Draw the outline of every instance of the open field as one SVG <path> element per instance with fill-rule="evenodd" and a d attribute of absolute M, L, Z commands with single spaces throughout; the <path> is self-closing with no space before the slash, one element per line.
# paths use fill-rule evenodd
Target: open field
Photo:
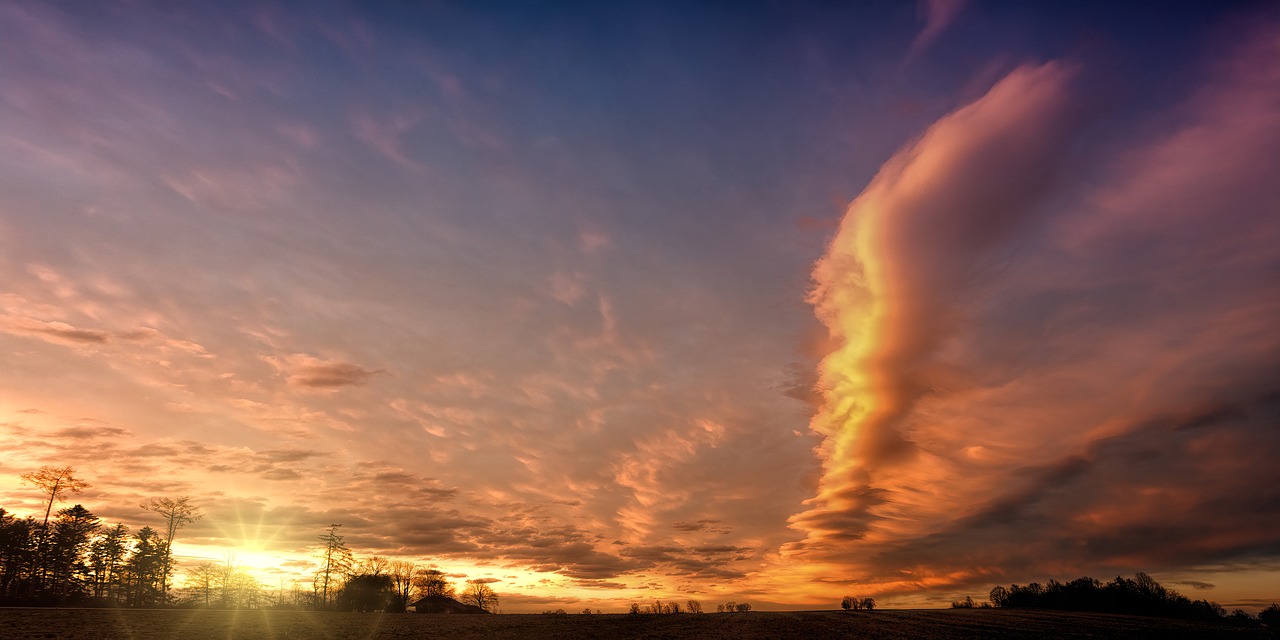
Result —
<path fill-rule="evenodd" d="M 894 610 L 871 612 L 757 612 L 736 614 L 632 615 L 497 615 L 487 616 L 331 613 L 327 612 L 0 608 L 0 638 L 58 638 L 151 640 L 312 639 L 438 639 L 465 640 L 487 638 L 713 639 L 832 638 L 998 638 L 1276 638 L 1266 631 L 1140 617 L 1025 610 Z"/>

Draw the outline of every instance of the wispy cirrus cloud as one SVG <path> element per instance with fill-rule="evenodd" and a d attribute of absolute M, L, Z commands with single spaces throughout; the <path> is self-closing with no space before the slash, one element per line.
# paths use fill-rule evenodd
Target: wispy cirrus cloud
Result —
<path fill-rule="evenodd" d="M 111 336 L 107 333 L 98 330 L 78 328 L 67 323 L 58 321 L 42 321 L 30 318 L 9 318 L 0 319 L 6 329 L 11 332 L 30 335 L 57 343 L 70 344 L 105 344 Z"/>
<path fill-rule="evenodd" d="M 920 55 L 953 23 L 964 8 L 967 0 L 918 0 L 918 13 L 923 22 L 923 26 L 912 41 L 909 50 L 908 57 L 914 57 Z"/>

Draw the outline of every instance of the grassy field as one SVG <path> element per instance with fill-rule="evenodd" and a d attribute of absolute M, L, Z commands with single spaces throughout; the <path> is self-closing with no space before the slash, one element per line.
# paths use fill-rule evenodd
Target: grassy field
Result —
<path fill-rule="evenodd" d="M 1024 610 L 893 610 L 870 612 L 757 612 L 737 614 L 631 615 L 494 615 L 486 616 L 260 611 L 138 610 L 0 608 L 0 638 L 55 638 L 144 640 L 321 639 L 442 639 L 523 638 L 673 639 L 882 638 L 992 638 L 1080 638 L 1274 638 L 1278 635 L 1257 629 L 1245 629 L 1139 617 Z"/>

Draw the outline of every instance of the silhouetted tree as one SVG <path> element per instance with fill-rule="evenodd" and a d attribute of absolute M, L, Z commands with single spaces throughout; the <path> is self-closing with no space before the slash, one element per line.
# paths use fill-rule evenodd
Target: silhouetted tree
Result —
<path fill-rule="evenodd" d="M 138 607 L 153 606 L 164 601 L 161 584 L 164 580 L 166 567 L 164 560 L 163 542 L 150 527 L 143 527 L 134 535 L 133 550 L 126 564 L 127 604 Z"/>
<path fill-rule="evenodd" d="M 338 595 L 337 606 L 340 610 L 367 612 L 386 611 L 394 602 L 393 580 L 389 575 L 361 574 L 351 577 Z"/>
<path fill-rule="evenodd" d="M 484 610 L 489 611 L 499 603 L 499 596 L 485 583 L 471 582 L 461 596 L 461 601 L 468 604 L 472 604 Z"/>
<path fill-rule="evenodd" d="M 224 583 L 224 591 L 230 595 L 225 596 L 229 607 L 253 609 L 260 607 L 263 596 L 263 585 L 254 577 L 242 568 L 235 568 Z"/>
<path fill-rule="evenodd" d="M 100 599 L 119 600 L 119 583 L 126 555 L 129 551 L 128 528 L 121 524 L 117 524 L 98 536 L 90 545 L 89 554 L 89 566 L 91 573 L 92 592 L 94 597 Z"/>
<path fill-rule="evenodd" d="M 629 614 L 640 614 L 640 606 L 636 603 L 631 603 L 629 609 Z"/>
<path fill-rule="evenodd" d="M 330 603 L 331 587 L 334 581 L 334 577 L 342 574 L 351 565 L 351 557 L 350 552 L 343 541 L 343 537 L 336 533 L 341 524 L 331 524 L 325 534 L 319 538 L 324 544 L 321 567 L 317 575 L 317 581 L 319 585 L 319 599 L 321 608 L 328 607 Z"/>
<path fill-rule="evenodd" d="M 1253 617 L 1243 610 L 1237 608 L 1230 613 L 1227 617 L 1230 622 L 1237 625 L 1245 625 L 1253 621 Z"/>
<path fill-rule="evenodd" d="M 427 568 L 416 571 L 412 582 L 417 591 L 417 598 L 436 596 L 452 598 L 455 594 L 455 589 L 446 577 L 444 573 L 436 569 Z"/>
<path fill-rule="evenodd" d="M 19 475 L 23 482 L 33 485 L 49 496 L 44 517 L 39 527 L 33 530 L 33 541 L 36 547 L 32 562 L 31 571 L 24 589 L 29 597 L 38 593 L 40 598 L 47 600 L 53 591 L 49 582 L 50 563 L 53 559 L 50 547 L 50 536 L 49 521 L 52 507 L 55 502 L 65 499 L 65 495 L 77 493 L 91 485 L 74 477 L 75 470 L 71 467 L 62 467 L 42 466 L 39 470 Z"/>
<path fill-rule="evenodd" d="M 85 560 L 93 534 L 100 528 L 99 518 L 78 504 L 72 507 L 60 510 L 51 531 L 44 561 L 48 571 L 44 595 L 54 602 L 64 603 L 82 598 L 89 581 L 89 570 Z"/>
<path fill-rule="evenodd" d="M 875 602 L 872 597 L 845 596 L 840 603 L 843 610 L 873 610 L 875 607 Z"/>
<path fill-rule="evenodd" d="M 357 575 L 381 575 L 389 571 L 391 561 L 387 557 L 376 555 L 366 557 L 357 563 L 353 573 Z"/>
<path fill-rule="evenodd" d="M 237 564 L 234 554 L 228 553 L 222 563 L 213 568 L 212 575 L 216 588 L 219 607 L 230 609 L 256 608 L 261 598 L 262 586 L 260 582 Z"/>
<path fill-rule="evenodd" d="M 152 498 L 142 504 L 142 508 L 160 515 L 165 521 L 165 536 L 162 542 L 164 570 L 161 586 L 161 591 L 167 598 L 168 588 L 168 576 L 172 574 L 173 567 L 172 544 L 178 530 L 187 524 L 195 522 L 203 517 L 198 508 L 190 503 L 190 498 L 186 496 L 175 498 Z"/>
<path fill-rule="evenodd" d="M 63 467 L 42 466 L 39 470 L 23 474 L 19 477 L 24 481 L 40 489 L 49 496 L 45 514 L 42 526 L 47 527 L 52 507 L 55 502 L 64 499 L 64 495 L 77 493 L 92 485 L 74 477 L 75 469 L 69 466 Z"/>
<path fill-rule="evenodd" d="M 749 612 L 752 608 L 749 603 L 738 603 L 736 606 L 736 612 Z"/>
<path fill-rule="evenodd" d="M 41 527 L 31 516 L 20 520 L 0 507 L 0 599 L 17 601 L 23 597 L 29 589 L 33 580 L 37 553 L 37 532 Z"/>
<path fill-rule="evenodd" d="M 1270 627 L 1280 627 L 1280 604 L 1273 603 L 1260 611 L 1257 618 L 1264 624 Z"/>
<path fill-rule="evenodd" d="M 212 596 L 222 574 L 221 567 L 211 562 L 204 562 L 187 570 L 186 580 L 195 595 L 195 599 L 206 607 L 211 606 Z"/>
<path fill-rule="evenodd" d="M 405 612 L 414 588 L 414 574 L 417 566 L 413 563 L 406 561 L 393 561 L 388 566 L 388 574 L 391 578 L 393 590 L 398 612 Z"/>
<path fill-rule="evenodd" d="M 1003 607 L 1007 605 L 1009 598 L 1009 590 L 1002 586 L 997 585 L 989 593 L 988 599 L 994 607 Z"/>
<path fill-rule="evenodd" d="M 690 613 L 694 613 L 698 614 L 703 613 L 703 608 L 700 602 L 692 599 L 687 601 L 687 609 Z"/>

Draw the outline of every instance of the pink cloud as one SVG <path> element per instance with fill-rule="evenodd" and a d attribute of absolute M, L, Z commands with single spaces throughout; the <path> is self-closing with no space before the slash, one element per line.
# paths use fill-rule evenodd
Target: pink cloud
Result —
<path fill-rule="evenodd" d="M 924 24 L 920 31 L 912 42 L 909 51 L 909 57 L 913 57 L 922 53 L 952 24 L 964 7 L 966 0 L 919 0 L 918 7 L 918 12 Z"/>
<path fill-rule="evenodd" d="M 11 333 L 28 335 L 61 344 L 83 345 L 102 344 L 107 343 L 111 335 L 99 330 L 82 328 L 58 321 L 42 321 L 30 318 L 14 317 L 0 317 L 0 330 Z"/>
<path fill-rule="evenodd" d="M 1256 483 L 1280 449 L 1269 421 L 1280 397 L 1272 373 L 1280 355 L 1280 338 L 1272 328 L 1280 314 L 1280 194 L 1273 177 L 1280 152 L 1280 100 L 1274 36 L 1244 46 L 1226 75 L 1175 109 L 1169 126 L 1144 138 L 1077 144 L 1089 129 L 1075 105 L 1084 99 L 1061 64 L 1019 68 L 973 103 L 942 119 L 891 160 L 851 206 L 829 250 L 814 269 L 816 311 L 839 346 L 822 363 L 823 408 L 812 424 L 823 437 L 824 472 L 818 494 L 791 522 L 805 538 L 783 548 L 784 558 L 807 562 L 807 574 L 899 594 L 1005 579 L 1070 578 L 1087 571 L 1157 570 L 1256 553 L 1279 554 L 1276 515 L 1248 508 L 1241 495 L 1272 501 L 1280 495 Z M 1099 168 L 1092 179 L 1079 179 L 1080 153 Z"/>

